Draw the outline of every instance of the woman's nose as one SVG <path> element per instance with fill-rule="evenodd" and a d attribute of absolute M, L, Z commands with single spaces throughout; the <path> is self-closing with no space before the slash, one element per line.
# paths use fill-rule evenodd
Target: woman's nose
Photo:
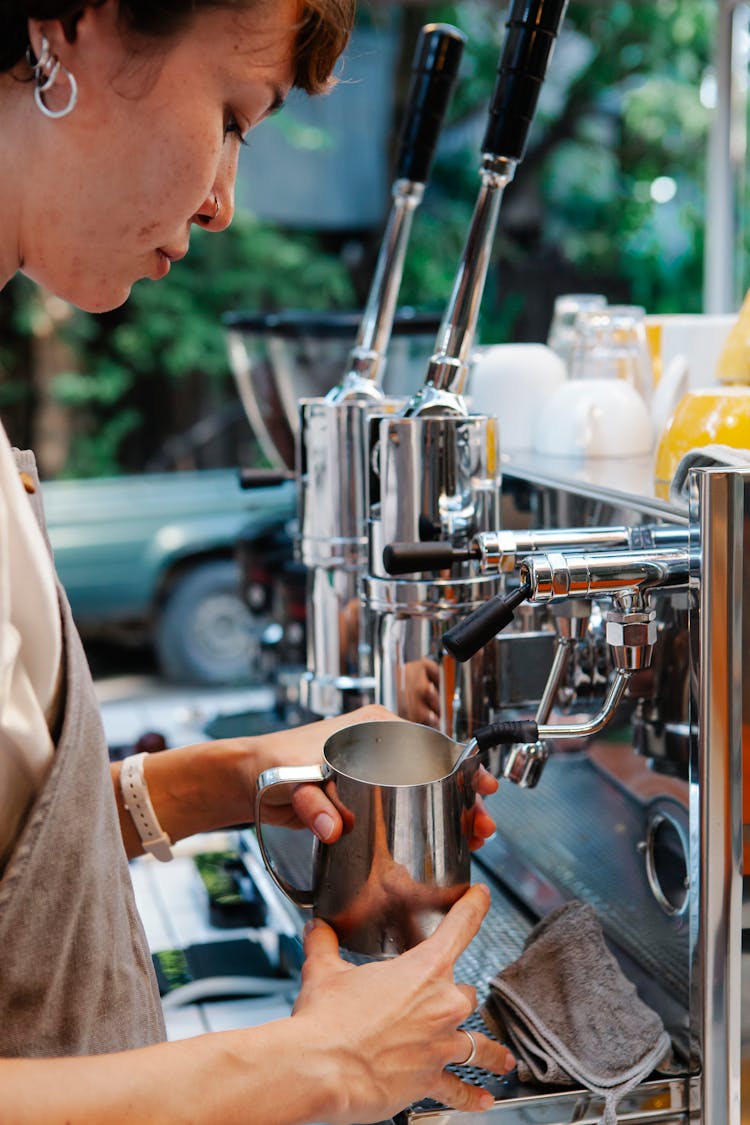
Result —
<path fill-rule="evenodd" d="M 194 216 L 192 220 L 204 228 L 214 232 L 225 230 L 231 223 L 234 213 L 234 191 L 233 186 L 227 191 L 223 191 L 216 187 L 206 199 Z"/>
<path fill-rule="evenodd" d="M 211 191 L 192 220 L 207 229 L 216 232 L 224 230 L 229 226 L 233 218 L 235 203 L 235 185 L 238 161 L 236 156 L 222 161 Z"/>

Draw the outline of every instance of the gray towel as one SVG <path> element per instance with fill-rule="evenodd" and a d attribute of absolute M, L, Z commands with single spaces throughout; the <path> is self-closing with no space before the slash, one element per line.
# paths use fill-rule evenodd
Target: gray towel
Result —
<path fill-rule="evenodd" d="M 640 1000 L 632 983 L 625 977 L 606 945 L 594 908 L 576 900 L 550 913 L 528 936 L 523 954 L 490 982 L 490 991 L 481 1014 L 500 1040 L 508 1043 L 517 1055 L 520 1080 L 559 1085 L 578 1084 L 603 1097 L 606 1105 L 600 1125 L 616 1125 L 616 1106 L 622 1097 L 671 1056 L 670 1040 L 659 1016 Z"/>
<path fill-rule="evenodd" d="M 718 444 L 712 444 L 690 450 L 682 457 L 675 470 L 670 487 L 670 500 L 679 506 L 685 506 L 688 502 L 687 490 L 688 476 L 690 470 L 697 467 L 736 467 L 745 468 L 750 467 L 750 451 L 746 449 L 736 448 Z"/>

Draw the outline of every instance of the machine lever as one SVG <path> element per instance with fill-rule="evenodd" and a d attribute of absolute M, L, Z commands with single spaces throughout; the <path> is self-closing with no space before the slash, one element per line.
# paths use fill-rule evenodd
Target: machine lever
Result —
<path fill-rule="evenodd" d="M 525 582 L 508 595 L 494 597 L 464 620 L 446 632 L 442 637 L 444 649 L 457 660 L 462 663 L 468 660 L 513 620 L 515 609 L 532 595 L 532 584 Z"/>
<path fill-rule="evenodd" d="M 427 24 L 422 30 L 413 61 L 406 113 L 401 132 L 396 174 L 397 178 L 425 184 L 428 179 L 438 139 L 461 61 L 465 40 L 464 34 L 450 24 Z"/>
<path fill-rule="evenodd" d="M 492 98 L 482 151 L 517 162 L 522 160 L 538 98 L 555 42 L 567 5 L 567 0 L 514 0 L 507 22 L 503 51 L 498 66 L 498 75 Z"/>

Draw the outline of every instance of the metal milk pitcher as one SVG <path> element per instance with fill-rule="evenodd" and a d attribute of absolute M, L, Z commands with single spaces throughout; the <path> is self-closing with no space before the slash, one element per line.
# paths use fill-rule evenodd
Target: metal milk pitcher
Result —
<path fill-rule="evenodd" d="M 266 866 L 280 889 L 297 905 L 309 907 L 336 930 L 342 946 L 354 952 L 380 958 L 398 954 L 429 937 L 452 904 L 467 890 L 470 880 L 470 840 L 473 835 L 475 780 L 479 757 L 468 757 L 457 770 L 456 764 L 467 748 L 432 728 L 399 721 L 380 721 L 355 724 L 336 732 L 325 743 L 321 766 L 275 768 L 264 771 L 258 779 L 255 821 L 258 841 Z M 342 816 L 345 831 L 332 845 L 314 841 L 311 888 L 295 888 L 275 870 L 262 833 L 262 806 L 264 797 L 273 786 L 305 782 L 320 783 Z"/>

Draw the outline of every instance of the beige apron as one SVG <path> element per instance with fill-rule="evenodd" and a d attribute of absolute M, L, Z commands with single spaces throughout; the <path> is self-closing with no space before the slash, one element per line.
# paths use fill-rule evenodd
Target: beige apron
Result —
<path fill-rule="evenodd" d="M 164 1022 L 149 951 L 136 907 L 120 832 L 109 770 L 107 746 L 89 669 L 66 597 L 59 586 L 63 629 L 64 675 L 60 732 L 51 769 L 31 810 L 0 883 L 0 1056 L 54 1056 L 104 1053 L 158 1042 L 165 1038 Z M 19 454 L 19 467 L 37 476 L 29 454 Z M 39 492 L 29 497 L 43 526 Z"/>

